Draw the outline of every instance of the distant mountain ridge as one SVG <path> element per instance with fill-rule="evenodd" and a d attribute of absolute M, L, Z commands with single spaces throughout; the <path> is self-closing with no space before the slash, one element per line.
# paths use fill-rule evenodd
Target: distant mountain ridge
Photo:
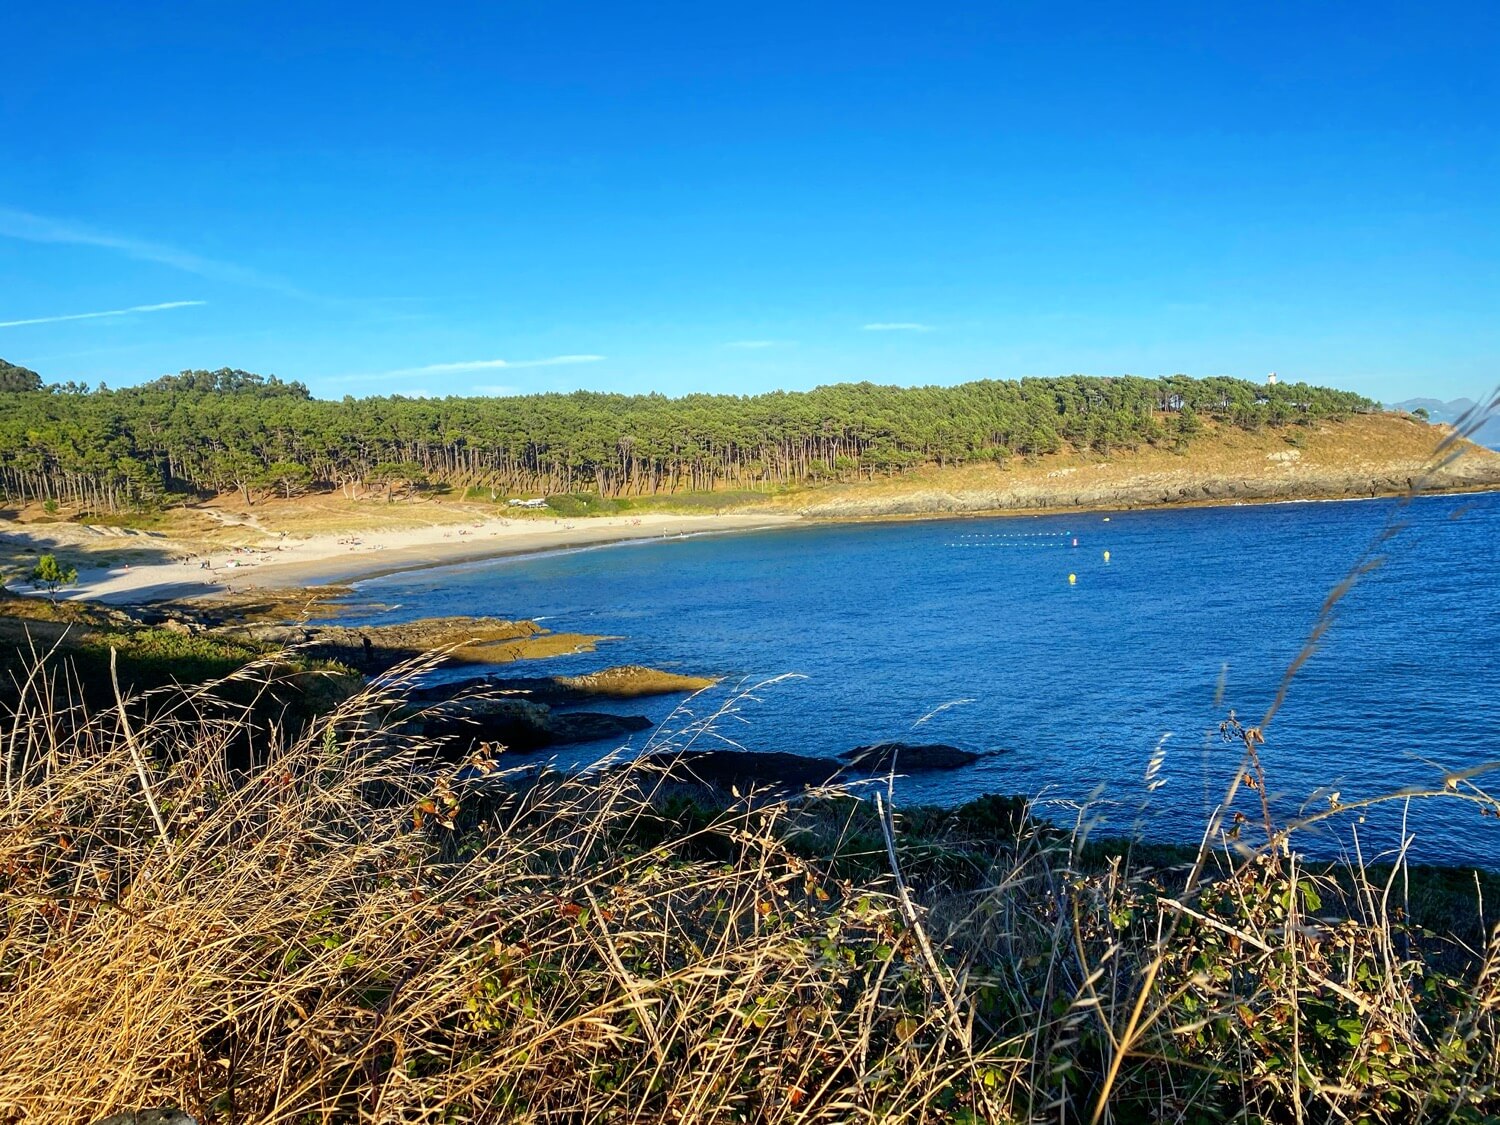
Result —
<path fill-rule="evenodd" d="M 1387 405 L 1387 409 L 1411 413 L 1420 408 L 1426 410 L 1431 421 L 1453 425 L 1466 413 L 1476 406 L 1475 400 L 1467 398 L 1459 398 L 1445 402 L 1439 399 L 1418 397 Z M 1500 416 L 1490 416 L 1470 437 L 1475 443 L 1500 450 Z"/>

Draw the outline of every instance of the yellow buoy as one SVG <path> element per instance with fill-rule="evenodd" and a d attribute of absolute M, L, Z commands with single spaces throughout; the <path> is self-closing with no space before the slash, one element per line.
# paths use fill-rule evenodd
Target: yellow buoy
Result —
<path fill-rule="evenodd" d="M 1068 576 L 1068 581 L 1070 585 L 1076 584 L 1077 578 L 1076 574 L 1070 573 Z"/>
<path fill-rule="evenodd" d="M 1110 559 L 1110 553 L 1107 549 L 1103 553 L 1103 560 L 1107 563 Z"/>

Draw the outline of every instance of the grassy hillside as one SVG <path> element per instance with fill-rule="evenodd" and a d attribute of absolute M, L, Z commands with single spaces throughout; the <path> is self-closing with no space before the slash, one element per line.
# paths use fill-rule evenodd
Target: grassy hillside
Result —
<path fill-rule="evenodd" d="M 1181 451 L 1147 446 L 1103 455 L 1089 451 L 1066 451 L 1030 460 L 920 470 L 901 477 L 855 485 L 834 485 L 779 498 L 775 503 L 816 517 L 1016 509 L 1147 506 L 1192 503 L 1402 494 L 1418 483 L 1432 490 L 1500 487 L 1500 455 L 1457 438 L 1450 450 L 1439 450 L 1453 432 L 1401 414 L 1372 414 L 1281 431 L 1268 429 L 1252 432 L 1230 425 L 1206 422 L 1203 435 Z M 1443 465 L 1449 452 L 1461 455 Z"/>

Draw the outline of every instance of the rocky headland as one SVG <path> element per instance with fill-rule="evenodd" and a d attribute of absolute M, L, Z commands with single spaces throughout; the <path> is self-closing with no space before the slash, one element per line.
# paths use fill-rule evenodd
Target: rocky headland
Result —
<path fill-rule="evenodd" d="M 1181 453 L 1158 447 L 1054 454 L 1035 459 L 921 470 L 886 480 L 830 485 L 783 499 L 780 503 L 807 518 L 860 518 L 1133 508 L 1369 497 L 1421 491 L 1473 491 L 1500 488 L 1500 454 L 1457 437 L 1439 453 L 1452 431 L 1399 414 L 1380 414 L 1251 433 L 1226 425 L 1216 426 L 1211 440 L 1196 441 Z"/>

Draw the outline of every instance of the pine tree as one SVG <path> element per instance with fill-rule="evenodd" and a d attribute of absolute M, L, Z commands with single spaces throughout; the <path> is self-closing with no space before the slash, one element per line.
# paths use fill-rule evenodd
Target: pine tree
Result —
<path fill-rule="evenodd" d="M 28 576 L 33 586 L 45 586 L 55 601 L 57 591 L 61 586 L 73 584 L 77 578 L 77 571 L 75 567 L 61 565 L 53 554 L 46 554 L 39 558 L 37 564 Z"/>

